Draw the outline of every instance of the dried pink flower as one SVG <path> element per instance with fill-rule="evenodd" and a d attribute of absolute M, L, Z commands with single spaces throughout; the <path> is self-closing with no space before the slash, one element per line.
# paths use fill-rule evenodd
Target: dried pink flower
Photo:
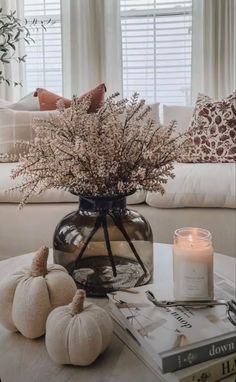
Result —
<path fill-rule="evenodd" d="M 90 99 L 86 97 L 81 100 L 74 98 L 71 107 L 65 110 L 60 103 L 58 112 L 48 120 L 35 120 L 34 124 L 35 134 L 35 140 L 29 144 L 28 153 L 22 157 L 20 163 L 13 172 L 12 177 L 23 176 L 25 182 L 17 188 L 24 193 L 23 205 L 32 194 L 39 194 L 50 188 L 65 189 L 79 195 L 110 196 L 121 194 L 127 194 L 141 188 L 152 191 L 157 191 L 164 193 L 164 185 L 169 177 L 173 177 L 173 164 L 183 155 L 189 134 L 177 135 L 174 122 L 168 127 L 164 127 L 157 123 L 149 117 L 150 109 L 143 100 L 139 101 L 137 93 L 129 100 L 116 101 L 116 94 L 106 100 L 103 106 L 95 113 L 88 114 Z"/>

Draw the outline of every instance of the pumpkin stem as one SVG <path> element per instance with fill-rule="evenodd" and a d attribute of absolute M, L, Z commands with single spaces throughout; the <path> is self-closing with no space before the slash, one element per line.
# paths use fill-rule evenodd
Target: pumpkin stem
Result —
<path fill-rule="evenodd" d="M 81 289 L 79 289 L 75 294 L 72 301 L 71 306 L 71 312 L 73 316 L 82 312 L 83 310 L 84 301 L 86 296 L 85 291 Z"/>
<path fill-rule="evenodd" d="M 31 269 L 31 276 L 36 277 L 40 276 L 44 276 L 48 273 L 47 268 L 47 262 L 49 250 L 48 247 L 44 246 L 37 251 L 34 258 L 32 262 Z"/>

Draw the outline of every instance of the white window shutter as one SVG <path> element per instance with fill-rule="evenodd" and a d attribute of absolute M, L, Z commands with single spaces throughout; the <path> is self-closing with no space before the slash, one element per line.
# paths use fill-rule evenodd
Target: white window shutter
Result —
<path fill-rule="evenodd" d="M 34 91 L 37 87 L 41 87 L 58 94 L 63 94 L 63 88 L 62 47 L 61 24 L 61 7 L 60 0 L 24 0 L 24 15 L 30 24 L 35 17 L 39 21 L 52 19 L 55 23 L 47 26 L 47 32 L 43 31 L 42 28 L 30 28 L 32 38 L 33 38 L 36 43 L 26 44 L 26 52 L 27 56 L 26 61 L 26 84 L 27 92 Z"/>
<path fill-rule="evenodd" d="M 148 102 L 158 102 L 168 104 L 175 104 L 184 105 L 190 103 L 191 91 L 191 29 L 192 23 L 191 0 L 121 0 L 121 16 L 123 71 L 123 95 L 128 97 L 135 91 L 139 92 L 141 97 Z"/>

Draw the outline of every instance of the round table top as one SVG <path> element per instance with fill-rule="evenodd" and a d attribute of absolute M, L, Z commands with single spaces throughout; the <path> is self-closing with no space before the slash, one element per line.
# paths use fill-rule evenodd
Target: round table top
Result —
<path fill-rule="evenodd" d="M 18 333 L 11 333 L 0 326 L 0 381 L 5 382 L 84 382 L 122 382 L 126 381 L 133 382 L 141 382 L 145 381 L 152 382 L 157 382 L 158 379 L 147 366 L 134 355 L 118 337 L 114 334 L 111 344 L 107 350 L 91 365 L 87 367 L 61 366 L 54 363 L 49 357 L 46 350 L 43 337 L 36 340 L 28 340 Z M 172 246 L 167 244 L 154 244 L 154 282 L 158 285 L 168 283 L 169 288 L 172 284 Z M 31 253 L 0 261 L 0 281 L 9 274 L 31 264 L 34 253 Z M 225 276 L 235 282 L 236 278 L 235 271 L 236 259 L 223 255 L 215 254 L 215 270 L 223 276 Z M 108 299 L 92 299 L 101 306 L 105 306 Z M 52 253 L 50 253 L 49 262 L 52 262 Z"/>

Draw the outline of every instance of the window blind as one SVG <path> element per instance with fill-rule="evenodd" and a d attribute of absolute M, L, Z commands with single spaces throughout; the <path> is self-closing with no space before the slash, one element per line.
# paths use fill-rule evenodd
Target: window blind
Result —
<path fill-rule="evenodd" d="M 35 17 L 39 21 L 52 19 L 55 23 L 52 25 L 48 25 L 45 32 L 41 27 L 37 29 L 34 27 L 30 27 L 31 35 L 35 42 L 25 46 L 27 56 L 26 61 L 26 82 L 27 92 L 33 91 L 38 87 L 42 87 L 59 94 L 62 94 L 63 90 L 62 63 L 62 47 L 61 24 L 61 9 L 60 0 L 24 0 L 24 15 L 30 24 Z"/>
<path fill-rule="evenodd" d="M 121 23 L 122 39 L 123 73 L 123 88 L 124 96 L 128 97 L 135 91 L 139 92 L 140 96 L 148 102 L 159 102 L 167 104 L 175 104 L 184 105 L 190 103 L 191 89 L 191 29 L 192 23 L 191 0 L 121 0 Z"/>

